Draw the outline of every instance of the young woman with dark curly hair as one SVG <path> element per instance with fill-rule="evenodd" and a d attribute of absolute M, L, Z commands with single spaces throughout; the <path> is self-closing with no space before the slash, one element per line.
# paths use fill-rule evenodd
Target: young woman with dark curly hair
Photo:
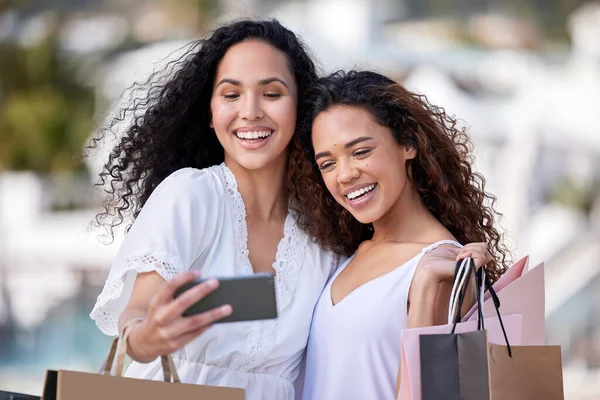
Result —
<path fill-rule="evenodd" d="M 296 219 L 301 217 L 288 208 L 296 201 L 288 193 L 288 156 L 296 127 L 299 97 L 316 79 L 315 66 L 298 37 L 275 21 L 243 21 L 219 28 L 204 40 L 199 40 L 185 56 L 172 67 L 174 74 L 162 82 L 163 70 L 150 80 L 150 91 L 125 110 L 109 129 L 131 121 L 123 137 L 118 140 L 100 177 L 108 193 L 104 212 L 97 217 L 98 223 L 111 229 L 129 217 L 134 218 L 91 315 L 103 332 L 113 335 L 129 326 L 129 354 L 134 360 L 125 375 L 138 378 L 163 379 L 158 355 L 171 353 L 183 382 L 245 388 L 247 399 L 293 399 L 296 379 L 308 337 L 313 309 L 329 277 L 338 264 L 339 256 L 323 247 L 298 227 Z M 182 317 L 182 312 L 218 286 L 215 278 L 174 299 L 176 289 L 195 278 L 246 275 L 256 272 L 274 272 L 278 311 L 278 319 L 210 326 L 233 311 L 227 306 L 192 317 Z M 454 265 L 452 257 L 441 257 L 430 262 L 432 268 Z"/>
<path fill-rule="evenodd" d="M 485 245 L 474 244 L 463 247 L 458 243 L 481 242 L 490 244 L 489 258 L 476 264 L 486 263 L 489 274 L 494 281 L 505 271 L 506 250 L 494 225 L 493 198 L 484 191 L 484 179 L 472 171 L 468 137 L 441 108 L 430 106 L 425 99 L 410 92 L 400 85 L 376 72 L 339 72 L 321 79 L 305 94 L 303 110 L 306 118 L 299 132 L 300 141 L 291 158 L 290 178 L 292 194 L 298 198 L 303 227 L 324 246 L 341 253 L 353 254 L 332 276 L 316 306 L 309 339 L 304 394 L 304 399 L 393 399 L 400 356 L 401 331 L 406 328 L 446 323 L 450 293 L 455 272 L 453 263 L 435 264 L 430 261 L 441 256 L 462 259 L 479 247 L 479 255 L 486 254 Z"/>
<path fill-rule="evenodd" d="M 206 39 L 198 41 L 174 67 L 174 75 L 160 84 L 164 71 L 150 79 L 150 92 L 128 108 L 112 126 L 117 126 L 133 116 L 132 123 L 112 151 L 101 175 L 102 183 L 109 188 L 104 212 L 96 218 L 100 224 L 114 227 L 130 214 L 134 220 L 117 255 L 104 288 L 91 315 L 103 332 L 114 336 L 129 323 L 129 352 L 134 361 L 125 373 L 129 377 L 163 379 L 159 355 L 171 353 L 183 382 L 246 388 L 246 399 L 293 399 L 293 385 L 306 344 L 314 305 L 338 258 L 333 253 L 324 251 L 297 226 L 294 213 L 288 211 L 287 172 L 289 145 L 296 129 L 298 97 L 317 77 L 314 64 L 300 40 L 276 21 L 253 21 L 243 20 L 217 29 Z M 209 326 L 215 321 L 231 313 L 231 307 L 226 306 L 192 317 L 182 317 L 183 311 L 217 287 L 218 281 L 213 279 L 175 299 L 173 295 L 178 287 L 198 277 L 200 272 L 205 277 L 244 275 L 260 272 L 275 273 L 278 319 Z"/>

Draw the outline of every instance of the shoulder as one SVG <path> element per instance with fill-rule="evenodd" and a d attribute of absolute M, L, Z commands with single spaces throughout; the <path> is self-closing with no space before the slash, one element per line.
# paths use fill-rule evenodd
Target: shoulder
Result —
<path fill-rule="evenodd" d="M 218 170 L 214 167 L 199 169 L 188 167 L 177 170 L 171 174 L 160 183 L 153 192 L 149 200 L 154 202 L 159 201 L 164 204 L 175 203 L 190 203 L 213 201 L 218 201 L 225 195 L 225 187 L 223 182 L 218 174 Z"/>
<path fill-rule="evenodd" d="M 453 238 L 446 238 L 442 239 L 423 248 L 423 252 L 427 254 L 431 254 L 431 253 L 439 255 L 442 254 L 446 254 L 453 253 L 455 254 L 464 246 L 455 240 L 457 239 Z"/>
<path fill-rule="evenodd" d="M 224 186 L 221 178 L 219 177 L 217 168 L 213 167 L 201 169 L 187 167 L 175 171 L 162 181 L 156 189 L 158 191 L 167 191 L 176 190 L 191 193 L 205 191 L 220 192 L 224 192 Z"/>

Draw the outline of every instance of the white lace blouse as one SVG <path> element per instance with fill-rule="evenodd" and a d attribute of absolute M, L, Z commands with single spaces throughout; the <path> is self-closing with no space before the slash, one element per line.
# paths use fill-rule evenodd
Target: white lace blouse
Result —
<path fill-rule="evenodd" d="M 132 226 L 117 255 L 104 287 L 91 314 L 99 328 L 108 335 L 116 335 L 118 330 L 118 318 L 128 302 L 137 273 L 155 271 L 167 280 L 188 269 L 201 270 L 204 277 L 252 274 L 253 270 L 248 257 L 245 207 L 234 176 L 225 164 L 201 170 L 190 168 L 181 169 L 168 177 L 155 189 Z M 279 318 L 274 320 L 220 324 L 215 325 L 173 356 L 182 382 L 245 388 L 247 400 L 270 399 L 294 399 L 293 381 L 297 378 L 303 353 L 306 346 L 314 307 L 328 278 L 337 264 L 337 259 L 332 253 L 324 251 L 296 225 L 294 216 L 290 211 L 285 222 L 284 235 L 278 246 L 274 266 L 276 272 L 275 283 Z M 132 363 L 125 376 L 161 380 L 162 374 L 159 359 L 148 364 Z"/>

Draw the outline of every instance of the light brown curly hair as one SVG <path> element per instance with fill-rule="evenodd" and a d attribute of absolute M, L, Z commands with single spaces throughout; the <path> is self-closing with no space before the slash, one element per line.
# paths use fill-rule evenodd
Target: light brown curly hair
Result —
<path fill-rule="evenodd" d="M 412 170 L 411 179 L 425 206 L 454 236 L 460 243 L 483 242 L 488 243 L 488 248 L 494 259 L 486 268 L 491 280 L 495 281 L 506 271 L 510 255 L 495 224 L 494 218 L 499 216 L 494 207 L 496 199 L 493 195 L 485 192 L 485 178 L 472 170 L 472 146 L 464 128 L 458 128 L 456 119 L 450 116 L 441 108 L 430 104 L 424 96 L 415 94 L 387 77 L 368 71 L 340 71 L 319 80 L 311 87 L 302 100 L 299 111 L 300 125 L 290 153 L 289 187 L 300 226 L 324 247 L 340 254 L 349 255 L 356 251 L 360 242 L 372 238 L 373 230 L 371 225 L 361 224 L 333 198 L 326 187 L 314 158 L 314 149 L 312 145 L 312 124 L 319 114 L 336 106 L 351 106 L 365 108 L 377 123 L 389 129 L 399 144 L 416 148 L 416 158 L 408 161 Z"/>

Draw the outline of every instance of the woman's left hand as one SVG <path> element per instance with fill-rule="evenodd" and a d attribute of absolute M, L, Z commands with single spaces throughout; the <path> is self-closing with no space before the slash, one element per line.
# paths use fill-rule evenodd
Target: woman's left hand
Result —
<path fill-rule="evenodd" d="M 461 248 L 451 247 L 449 246 L 439 247 L 426 254 L 422 259 L 416 271 L 416 278 L 425 278 L 429 281 L 433 281 L 439 283 L 447 282 L 452 283 L 454 278 L 456 262 L 462 259 L 470 257 L 474 260 L 477 269 L 487 264 L 492 261 L 492 257 L 487 248 L 487 243 L 470 243 Z"/>

